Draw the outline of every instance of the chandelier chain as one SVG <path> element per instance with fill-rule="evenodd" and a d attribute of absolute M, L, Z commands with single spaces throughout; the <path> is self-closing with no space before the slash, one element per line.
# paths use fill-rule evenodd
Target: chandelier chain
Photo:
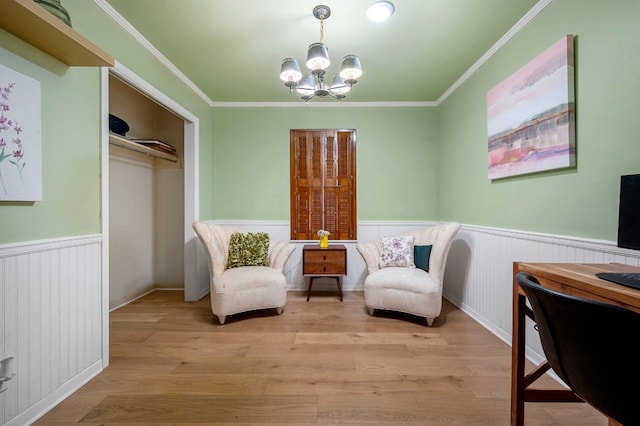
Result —
<path fill-rule="evenodd" d="M 320 15 L 320 43 L 323 43 L 324 45 L 324 15 Z"/>

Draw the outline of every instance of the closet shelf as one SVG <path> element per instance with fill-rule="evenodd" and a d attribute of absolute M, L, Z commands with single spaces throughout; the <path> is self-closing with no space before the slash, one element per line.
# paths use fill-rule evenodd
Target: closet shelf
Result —
<path fill-rule="evenodd" d="M 137 143 L 123 137 L 110 133 L 109 136 L 109 140 L 110 144 L 122 147 L 128 149 L 157 158 L 175 163 L 179 162 L 177 156 L 172 154 L 163 152 Z"/>
<path fill-rule="evenodd" d="M 110 67 L 114 66 L 114 58 L 91 42 L 72 28 L 65 24 L 48 11 L 32 0 L 2 0 L 2 11 L 0 15 L 0 28 L 12 34 L 62 62 L 70 66 L 85 66 Z"/>

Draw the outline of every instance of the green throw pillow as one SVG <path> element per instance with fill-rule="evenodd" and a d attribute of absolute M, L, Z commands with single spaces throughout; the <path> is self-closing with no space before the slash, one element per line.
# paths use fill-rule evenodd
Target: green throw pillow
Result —
<path fill-rule="evenodd" d="M 243 266 L 269 266 L 269 258 L 268 254 L 269 246 L 269 234 L 265 233 L 247 233 L 233 232 L 230 238 L 227 268 L 231 268 Z"/>
<path fill-rule="evenodd" d="M 427 273 L 429 270 L 429 266 L 430 254 L 432 249 L 432 245 L 414 245 L 414 262 L 416 267 L 425 270 Z"/>

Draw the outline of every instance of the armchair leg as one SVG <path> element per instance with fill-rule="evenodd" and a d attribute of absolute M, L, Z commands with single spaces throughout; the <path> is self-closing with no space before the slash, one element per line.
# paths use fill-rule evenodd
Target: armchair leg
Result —
<path fill-rule="evenodd" d="M 221 325 L 225 324 L 226 316 L 221 315 L 217 315 L 217 317 Z"/>
<path fill-rule="evenodd" d="M 373 316 L 375 309 L 370 307 L 367 307 L 367 308 L 369 315 Z"/>
<path fill-rule="evenodd" d="M 276 308 L 278 316 L 279 315 L 281 315 L 283 311 L 283 307 L 278 307 L 279 308 Z"/>
<path fill-rule="evenodd" d="M 430 317 L 425 317 L 426 321 L 428 326 L 431 327 L 435 319 L 435 317 L 429 318 Z"/>

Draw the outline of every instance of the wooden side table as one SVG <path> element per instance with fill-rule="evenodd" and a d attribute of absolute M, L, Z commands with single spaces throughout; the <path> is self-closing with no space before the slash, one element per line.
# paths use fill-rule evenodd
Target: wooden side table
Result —
<path fill-rule="evenodd" d="M 314 279 L 324 277 L 335 278 L 337 282 L 338 292 L 341 301 L 343 301 L 341 282 L 341 277 L 347 274 L 347 253 L 345 245 L 330 245 L 326 248 L 320 248 L 319 245 L 303 245 L 303 277 L 309 277 L 309 283 L 307 291 L 307 301 L 309 301 L 310 293 Z"/>

